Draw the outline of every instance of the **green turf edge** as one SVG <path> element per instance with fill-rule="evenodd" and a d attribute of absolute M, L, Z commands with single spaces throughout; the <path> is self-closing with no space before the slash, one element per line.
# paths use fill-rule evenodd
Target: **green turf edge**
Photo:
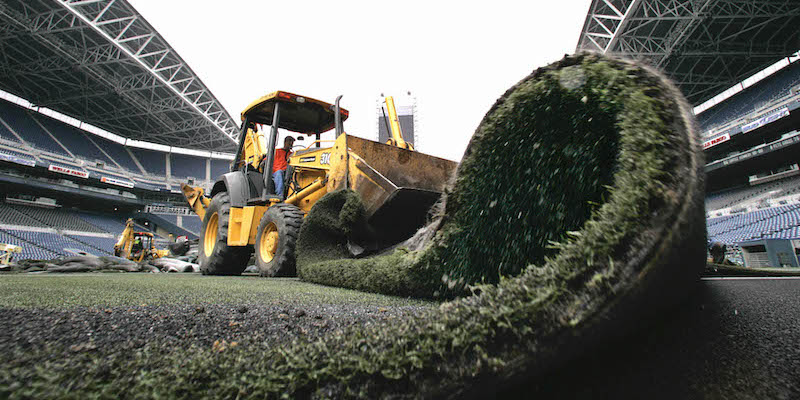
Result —
<path fill-rule="evenodd" d="M 216 354 L 206 350 L 166 353 L 143 349 L 132 358 L 111 357 L 91 364 L 71 381 L 46 381 L 42 372 L 24 376 L 41 383 L 41 390 L 56 388 L 77 398 L 82 391 L 105 397 L 122 392 L 134 397 L 194 398 L 200 396 L 234 398 L 238 396 L 303 398 L 310 397 L 411 398 L 480 397 L 485 389 L 526 378 L 564 361 L 568 354 L 584 351 L 593 343 L 620 330 L 620 321 L 631 321 L 651 310 L 646 307 L 662 305 L 680 297 L 705 264 L 705 234 L 701 156 L 686 108 L 676 89 L 649 72 L 621 61 L 604 60 L 592 55 L 573 56 L 538 71 L 504 95 L 488 114 L 495 112 L 524 83 L 550 71 L 572 65 L 602 69 L 609 80 L 608 100 L 625 101 L 628 112 L 620 116 L 622 143 L 619 160 L 623 163 L 608 200 L 575 238 L 561 244 L 559 254 L 539 267 L 530 267 L 515 278 L 505 279 L 496 286 L 483 287 L 481 294 L 446 303 L 415 318 L 365 329 L 358 328 L 311 343 L 297 341 L 289 347 L 262 352 L 243 349 Z M 58 367 L 77 372 L 77 367 L 69 364 Z M 51 371 L 56 365 L 42 365 L 37 369 Z"/>

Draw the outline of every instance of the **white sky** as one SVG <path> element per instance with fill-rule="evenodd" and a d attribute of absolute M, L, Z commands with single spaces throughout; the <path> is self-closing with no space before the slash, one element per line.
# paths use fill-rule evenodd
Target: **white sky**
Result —
<path fill-rule="evenodd" d="M 591 0 L 529 1 L 350 1 L 128 0 L 153 25 L 191 67 L 238 123 L 241 110 L 258 97 L 276 90 L 284 90 L 330 102 L 343 93 L 342 106 L 351 111 L 344 130 L 356 136 L 374 138 L 376 134 L 376 105 L 381 93 L 398 96 L 410 90 L 418 102 L 418 148 L 423 152 L 458 161 L 474 130 L 488 109 L 505 90 L 535 69 L 574 52 Z"/>

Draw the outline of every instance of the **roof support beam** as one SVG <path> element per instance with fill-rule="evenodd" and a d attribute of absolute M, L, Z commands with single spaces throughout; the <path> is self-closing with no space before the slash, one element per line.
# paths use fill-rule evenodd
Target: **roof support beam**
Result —
<path fill-rule="evenodd" d="M 715 91 L 722 91 L 732 84 L 741 80 L 772 63 L 797 51 L 798 46 L 796 29 L 791 28 L 800 25 L 800 8 L 795 0 L 640 0 L 593 0 L 576 51 L 593 51 L 640 60 L 664 71 L 675 80 L 691 102 L 700 103 Z M 711 67 L 719 79 L 710 79 L 705 83 L 694 80 L 686 81 L 686 76 L 706 76 L 702 69 Z"/>
<path fill-rule="evenodd" d="M 185 68 L 185 63 L 145 22 L 139 23 L 140 19 L 132 8 L 120 6 L 123 1 L 119 0 L 106 0 L 105 6 L 101 12 L 92 17 L 93 9 L 82 7 L 85 3 L 78 0 L 60 0 L 60 4 L 120 49 L 129 57 L 137 61 L 141 67 L 149 71 L 165 84 L 177 97 L 182 99 L 208 121 L 219 129 L 231 143 L 236 143 L 238 139 L 238 128 L 232 118 L 228 118 L 220 122 L 219 118 L 213 117 L 209 114 L 210 110 L 216 110 L 228 114 L 215 98 L 211 97 L 211 107 L 203 108 L 197 106 L 197 99 L 190 99 L 184 95 L 186 87 L 176 82 L 185 82 L 187 77 L 196 78 L 189 68 Z M 133 37 L 142 38 L 151 33 L 141 46 L 135 46 L 140 40 L 129 39 Z M 160 58 L 153 64 L 151 56 L 161 54 Z M 205 88 L 198 78 L 192 83 Z M 111 29 L 127 23 L 117 31 Z M 156 48 L 146 51 L 144 47 Z"/>

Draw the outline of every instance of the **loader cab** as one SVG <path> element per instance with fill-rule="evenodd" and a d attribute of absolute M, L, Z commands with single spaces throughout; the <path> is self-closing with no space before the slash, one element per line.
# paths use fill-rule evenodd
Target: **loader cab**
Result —
<path fill-rule="evenodd" d="M 153 246 L 153 239 L 154 237 L 152 233 L 146 232 L 134 232 L 134 243 L 139 243 L 143 249 L 151 249 Z"/>
<path fill-rule="evenodd" d="M 320 148 L 321 134 L 335 128 L 337 138 L 342 132 L 341 122 L 349 117 L 349 112 L 339 107 L 325 102 L 283 91 L 276 91 L 260 98 L 249 105 L 241 114 L 242 125 L 237 155 L 232 166 L 232 172 L 240 171 L 244 173 L 247 187 L 242 189 L 247 205 L 262 205 L 280 201 L 281 195 L 275 193 L 271 177 L 275 151 L 278 145 L 277 136 L 279 128 L 298 134 L 297 140 L 303 140 L 303 136 L 315 136 L 314 145 Z"/>

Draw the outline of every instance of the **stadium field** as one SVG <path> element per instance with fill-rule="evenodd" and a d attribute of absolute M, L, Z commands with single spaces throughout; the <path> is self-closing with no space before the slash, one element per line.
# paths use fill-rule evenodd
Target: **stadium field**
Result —
<path fill-rule="evenodd" d="M 31 274 L 5 275 L 0 282 L 0 308 L 39 308 L 67 310 L 76 307 L 106 307 L 182 305 L 226 304 L 231 305 L 269 305 L 314 306 L 324 304 L 328 305 L 373 307 L 428 306 L 432 303 L 329 287 L 302 282 L 294 278 L 262 279 L 256 276 L 228 277 L 214 277 L 195 274 L 130 274 L 116 273 L 94 274 L 89 273 L 71 275 L 55 274 Z"/>
<path fill-rule="evenodd" d="M 196 274 L 119 274 L 38 275 L 4 275 L 0 281 L 0 325 L 6 327 L 0 334 L 0 398 L 70 398 L 87 392 L 102 398 L 118 398 L 127 392 L 131 397 L 157 397 L 163 388 L 149 388 L 148 379 L 169 383 L 173 379 L 181 380 L 192 389 L 186 393 L 186 398 L 199 398 L 207 388 L 203 382 L 216 381 L 237 384 L 214 375 L 239 370 L 244 357 L 255 360 L 295 339 L 311 339 L 339 332 L 354 324 L 367 325 L 415 314 L 438 305 L 428 302 L 359 292 L 300 282 L 295 279 L 266 279 L 255 277 L 209 277 Z"/>

